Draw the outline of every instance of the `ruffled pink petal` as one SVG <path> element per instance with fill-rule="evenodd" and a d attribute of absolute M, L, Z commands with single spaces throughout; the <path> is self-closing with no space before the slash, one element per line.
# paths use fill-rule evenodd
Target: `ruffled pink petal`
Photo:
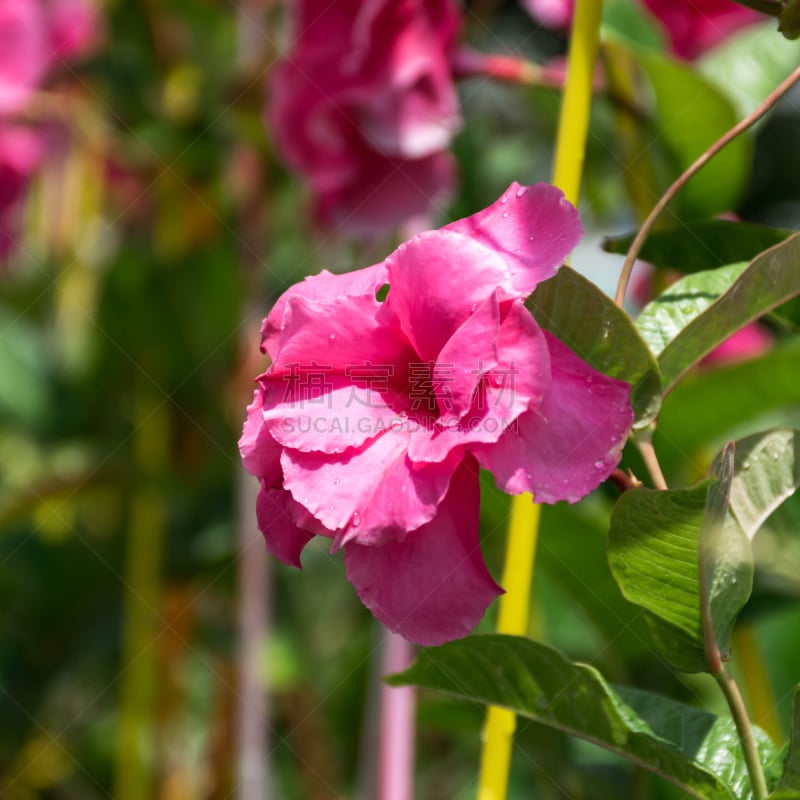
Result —
<path fill-rule="evenodd" d="M 251 474 L 261 479 L 268 488 L 276 487 L 281 481 L 282 477 L 280 462 L 281 447 L 271 434 L 263 418 L 265 391 L 262 386 L 258 386 L 255 391 L 253 401 L 247 408 L 247 415 L 238 445 L 245 469 Z"/>
<path fill-rule="evenodd" d="M 295 519 L 295 503 L 290 494 L 283 490 L 269 488 L 262 482 L 256 503 L 256 511 L 258 526 L 264 537 L 268 552 L 287 565 L 301 567 L 300 557 L 302 550 L 314 534 L 299 527 Z"/>
<path fill-rule="evenodd" d="M 495 203 L 471 216 L 454 222 L 442 229 L 457 232 L 470 237 L 502 258 L 510 275 L 511 289 L 521 298 L 531 293 L 538 283 L 553 276 L 580 240 L 583 232 L 578 213 L 559 189 L 548 184 L 540 183 L 533 186 L 521 186 L 514 181 Z M 461 271 L 450 269 L 456 276 Z"/>
<path fill-rule="evenodd" d="M 342 297 L 351 297 L 363 295 L 374 295 L 388 280 L 388 271 L 383 262 L 363 269 L 340 275 L 324 270 L 316 275 L 307 277 L 301 282 L 290 287 L 276 302 L 268 316 L 264 319 L 261 329 L 261 349 L 273 359 L 276 355 L 281 332 L 285 324 L 284 319 L 289 301 L 296 297 L 303 297 L 312 300 L 330 300 Z"/>
<path fill-rule="evenodd" d="M 341 531 L 337 545 L 351 541 L 372 544 L 403 538 L 407 532 L 422 526 L 434 517 L 461 457 L 459 453 L 438 464 L 412 464 L 407 455 L 410 420 L 399 420 L 396 427 L 369 441 L 360 448 L 333 455 L 284 449 L 281 459 L 284 475 L 284 487 L 292 493 L 293 497 L 328 529 Z"/>
<path fill-rule="evenodd" d="M 532 492 L 537 502 L 552 503 L 562 500 L 576 502 L 595 488 L 608 477 L 619 461 L 633 419 L 629 384 L 608 377 L 593 369 L 556 338 L 545 332 L 552 363 L 552 383 L 539 409 L 531 409 L 516 420 L 515 427 L 507 431 L 495 444 L 475 446 L 471 449 L 483 467 L 493 472 L 498 486 L 509 493 Z"/>
<path fill-rule="evenodd" d="M 356 385 L 350 377 L 320 374 L 316 376 L 310 371 L 293 385 L 280 379 L 270 378 L 264 380 L 274 387 L 274 404 L 263 414 L 265 426 L 278 444 L 300 451 L 322 453 L 341 453 L 350 448 L 356 448 L 389 429 L 405 409 L 405 397 L 393 401 L 396 394 L 390 390 L 383 391 L 375 386 L 376 381 L 368 381 L 366 386 Z M 309 391 L 297 385 L 310 377 L 321 377 L 326 385 L 324 393 L 313 397 Z"/>
<path fill-rule="evenodd" d="M 486 568 L 481 554 L 478 535 L 479 505 L 478 469 L 471 458 L 462 464 L 453 477 L 450 489 L 433 520 L 399 541 L 379 546 L 366 546 L 353 541 L 344 546 L 344 557 L 347 573 L 364 605 L 389 629 L 420 645 L 436 645 L 466 635 L 480 620 L 488 606 L 502 590 L 494 581 Z"/>
<path fill-rule="evenodd" d="M 444 398 L 438 401 L 443 414 L 435 425 L 414 432 L 409 447 L 409 456 L 414 461 L 434 462 L 442 460 L 453 448 L 481 442 L 496 442 L 523 412 L 538 405 L 550 386 L 550 353 L 543 333 L 521 300 L 499 303 L 502 290 L 497 290 L 457 332 L 443 349 L 438 364 L 459 368 L 455 374 L 453 398 L 459 402 L 448 415 Z M 492 309 L 495 319 L 494 330 L 488 323 L 487 308 Z M 469 384 L 470 372 L 480 373 L 478 380 Z M 474 392 L 469 398 L 461 388 L 471 386 Z M 463 414 L 461 403 L 466 398 L 470 404 Z"/>
<path fill-rule="evenodd" d="M 48 51 L 44 17 L 39 0 L 4 0 L 0 5 L 0 114 L 12 114 L 21 110 L 43 77 L 48 65 L 50 56 Z"/>
<path fill-rule="evenodd" d="M 371 294 L 315 300 L 300 296 L 292 296 L 286 304 L 278 348 L 273 360 L 272 372 L 280 372 L 298 367 L 301 371 L 313 362 L 317 364 L 316 371 L 331 374 L 347 375 L 355 368 L 371 364 L 390 372 L 393 380 L 404 380 L 407 363 L 415 359 L 416 355 L 401 331 L 393 312 Z"/>
<path fill-rule="evenodd" d="M 419 234 L 401 246 L 387 258 L 390 288 L 386 303 L 398 316 L 401 327 L 423 361 L 435 360 L 442 348 L 455 332 L 498 287 L 510 286 L 510 274 L 501 258 L 467 236 L 444 229 Z"/>

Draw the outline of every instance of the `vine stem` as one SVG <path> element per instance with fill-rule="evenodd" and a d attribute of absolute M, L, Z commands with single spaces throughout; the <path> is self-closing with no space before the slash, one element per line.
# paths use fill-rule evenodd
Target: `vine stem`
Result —
<path fill-rule="evenodd" d="M 599 41 L 603 0 L 577 0 L 573 19 L 566 78 L 556 139 L 553 181 L 573 204 L 577 205 L 583 167 Z M 498 632 L 523 635 L 527 632 L 532 578 L 538 535 L 540 510 L 529 493 L 513 497 L 508 533 L 508 540 L 503 581 L 507 593 L 501 598 L 498 622 Z M 502 800 L 506 797 L 514 731 L 516 723 L 514 713 L 491 705 L 487 711 L 478 795 L 479 800 Z"/>
<path fill-rule="evenodd" d="M 687 182 L 735 138 L 764 116 L 788 90 L 800 80 L 800 67 L 798 67 L 750 114 L 727 132 L 695 160 L 692 164 L 670 187 L 657 203 L 643 223 L 629 250 L 621 271 L 616 291 L 615 300 L 618 306 L 623 307 L 628 284 L 637 257 L 655 222 L 666 207 Z"/>
<path fill-rule="evenodd" d="M 667 490 L 668 486 L 662 471 L 654 448 L 652 442 L 652 428 L 645 428 L 634 435 L 633 439 L 635 444 L 641 455 L 655 488 L 659 490 Z"/>
<path fill-rule="evenodd" d="M 751 786 L 754 800 L 766 800 L 768 793 L 765 777 L 754 739 L 752 729 L 741 694 L 735 681 L 724 668 L 713 675 L 724 695 L 732 715 L 741 745 L 751 782 Z"/>

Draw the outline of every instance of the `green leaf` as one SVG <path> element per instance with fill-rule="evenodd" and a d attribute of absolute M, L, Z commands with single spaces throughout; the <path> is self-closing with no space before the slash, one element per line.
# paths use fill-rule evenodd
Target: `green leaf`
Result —
<path fill-rule="evenodd" d="M 707 657 L 714 673 L 720 671 L 719 657 L 729 658 L 730 639 L 736 619 L 752 593 L 754 566 L 750 541 L 738 524 L 733 523 L 728 513 L 735 466 L 734 445 L 729 442 L 715 460 L 712 471 L 716 478 L 709 489 L 700 537 L 701 613 Z"/>
<path fill-rule="evenodd" d="M 556 336 L 596 369 L 610 376 L 630 383 L 632 388 L 632 402 L 638 424 L 646 424 L 656 416 L 660 407 L 661 383 L 658 367 L 650 351 L 628 316 L 593 283 L 568 267 L 562 267 L 554 277 L 539 285 L 527 303 L 539 324 Z"/>
<path fill-rule="evenodd" d="M 726 439 L 744 436 L 769 427 L 792 425 L 796 413 L 783 420 L 773 421 L 785 409 L 793 409 L 800 405 L 800 347 L 795 341 L 785 341 L 758 358 L 701 372 L 695 371 L 680 382 L 665 400 L 655 435 L 655 444 L 662 466 L 669 476 L 689 467 L 697 472 L 680 476 L 684 483 L 696 480 L 699 473 L 704 472 L 711 457 Z"/>
<path fill-rule="evenodd" d="M 681 332 L 687 325 L 704 312 L 729 289 L 735 280 L 747 267 L 747 263 L 740 263 L 690 275 L 676 282 L 643 309 L 636 320 L 637 327 L 655 355 L 659 357 L 664 350 Z"/>
<path fill-rule="evenodd" d="M 800 797 L 800 684 L 794 693 L 792 716 L 792 731 L 784 770 L 775 793 L 770 796 L 770 800 L 795 800 Z"/>
<path fill-rule="evenodd" d="M 651 149 L 663 146 L 671 168 L 665 180 L 668 186 L 718 139 L 739 121 L 737 113 L 729 100 L 693 68 L 652 52 L 642 51 L 636 55 L 650 82 L 653 94 L 652 107 L 653 123 L 650 129 L 642 127 L 642 135 L 646 137 Z M 699 172 L 676 197 L 673 207 L 674 212 L 684 219 L 709 217 L 735 207 L 745 187 L 750 172 L 752 144 L 748 138 L 739 136 L 735 139 Z"/>
<path fill-rule="evenodd" d="M 707 670 L 701 620 L 698 558 L 699 540 L 710 482 L 706 481 L 693 488 L 682 490 L 658 491 L 642 488 L 629 490 L 622 495 L 612 514 L 608 542 L 608 557 L 610 566 L 624 596 L 631 602 L 644 609 L 656 646 L 663 657 L 681 671 L 698 672 Z"/>
<path fill-rule="evenodd" d="M 667 345 L 659 352 L 658 360 L 666 392 L 670 391 L 687 370 L 736 331 L 800 292 L 800 234 L 797 234 L 756 257 L 734 281 L 726 291 L 705 307 L 703 297 L 695 301 L 704 308 L 696 315 L 689 309 L 686 316 L 690 321 L 676 333 L 671 327 L 667 331 Z M 713 295 L 719 288 L 719 277 L 728 278 L 735 274 L 735 265 L 687 277 L 683 280 L 693 280 L 695 289 L 699 292 L 704 275 L 709 282 L 708 295 Z M 672 293 L 664 302 L 674 306 L 682 302 Z M 685 301 L 687 308 L 695 304 L 691 298 Z M 647 319 L 655 312 L 649 311 Z M 653 336 L 652 329 L 647 336 Z"/>
<path fill-rule="evenodd" d="M 684 672 L 719 671 L 717 652 L 724 658 L 729 654 L 732 628 L 752 589 L 753 567 L 749 541 L 736 525 L 729 529 L 725 524 L 734 463 L 732 448 L 726 448 L 715 463 L 715 476 L 689 489 L 658 491 L 641 488 L 624 492 L 612 514 L 608 543 L 609 564 L 624 596 L 645 611 L 655 644 L 665 659 Z"/>
<path fill-rule="evenodd" d="M 800 446 L 800 431 L 783 429 L 754 435 L 737 441 L 735 473 L 730 496 L 730 514 L 746 536 L 751 540 L 763 523 L 800 485 L 800 460 L 797 456 Z"/>
<path fill-rule="evenodd" d="M 752 259 L 765 250 L 787 239 L 795 231 L 754 224 L 714 219 L 686 223 L 673 227 L 653 231 L 648 237 L 639 254 L 639 258 L 661 268 L 672 268 L 684 273 L 698 272 Z M 636 233 L 604 239 L 603 249 L 611 253 L 627 255 Z"/>
<path fill-rule="evenodd" d="M 546 645 L 520 637 L 495 635 L 471 637 L 422 651 L 410 669 L 387 680 L 393 685 L 412 684 L 472 701 L 506 707 L 517 714 L 597 744 L 674 783 L 692 798 L 709 800 L 751 797 L 749 781 L 733 723 L 677 702 L 648 693 L 609 685 L 592 666 L 573 662 Z M 756 732 L 759 750 L 764 762 L 774 755 L 775 748 L 764 734 Z"/>

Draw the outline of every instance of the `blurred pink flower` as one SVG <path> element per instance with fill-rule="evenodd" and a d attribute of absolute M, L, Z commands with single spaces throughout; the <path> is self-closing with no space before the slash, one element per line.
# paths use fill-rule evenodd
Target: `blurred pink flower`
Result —
<path fill-rule="evenodd" d="M 597 372 L 534 321 L 523 302 L 538 283 L 552 276 L 582 235 L 577 213 L 556 188 L 543 184 L 524 188 L 515 183 L 489 208 L 437 230 L 416 235 L 379 264 L 343 276 L 324 272 L 290 288 L 278 301 L 262 325 L 262 346 L 273 363 L 259 379 L 239 445 L 246 468 L 262 481 L 256 512 L 269 551 L 286 563 L 299 566 L 301 550 L 315 534 L 332 538 L 334 550 L 343 549 L 347 574 L 364 604 L 390 629 L 421 644 L 435 644 L 467 634 L 500 591 L 482 561 L 478 539 L 479 465 L 491 470 L 500 489 L 514 493 L 532 491 L 539 502 L 577 501 L 606 479 L 616 465 L 632 420 L 628 385 Z"/>
<path fill-rule="evenodd" d="M 21 200 L 24 195 L 30 177 L 41 162 L 44 146 L 43 138 L 37 130 L 19 125 L 4 124 L 0 121 L 0 257 L 4 257 L 14 249 Z"/>
<path fill-rule="evenodd" d="M 681 58 L 691 60 L 718 44 L 739 28 L 765 19 L 764 15 L 742 6 L 731 0 L 642 0 L 644 4 L 663 26 L 667 35 L 672 53 Z M 522 0 L 524 6 L 534 18 L 546 26 L 554 28 L 566 28 L 571 21 L 575 0 Z"/>
<path fill-rule="evenodd" d="M 22 110 L 32 94 L 58 60 L 84 54 L 97 35 L 96 18 L 89 0 L 4 0 L 0 5 L 0 115 L 15 114 Z"/>
<path fill-rule="evenodd" d="M 772 347 L 774 340 L 770 331 L 759 323 L 753 322 L 736 332 L 706 356 L 701 362 L 701 366 L 720 366 L 734 363 L 756 357 L 768 351 Z"/>
<path fill-rule="evenodd" d="M 691 60 L 725 40 L 728 36 L 741 27 L 765 20 L 765 16 L 751 9 L 744 7 L 731 0 L 644 0 L 644 3 L 663 25 L 669 40 L 672 52 L 680 58 Z"/>
<path fill-rule="evenodd" d="M 0 257 L 4 257 L 14 248 L 21 204 L 30 178 L 42 161 L 45 135 L 38 127 L 9 121 L 24 111 L 34 92 L 60 60 L 85 54 L 98 35 L 98 27 L 90 0 L 0 0 Z"/>
<path fill-rule="evenodd" d="M 291 50 L 272 72 L 267 118 L 279 151 L 291 167 L 307 177 L 316 196 L 318 217 L 323 223 L 361 234 L 374 234 L 432 210 L 448 197 L 455 180 L 454 160 L 446 148 L 460 125 L 459 109 L 449 64 L 460 20 L 459 4 L 454 0 L 336 0 L 323 4 L 302 0 L 294 4 L 294 42 Z"/>
<path fill-rule="evenodd" d="M 567 28 L 571 22 L 574 11 L 575 0 L 522 0 L 522 4 L 534 18 L 547 27 L 557 29 Z"/>

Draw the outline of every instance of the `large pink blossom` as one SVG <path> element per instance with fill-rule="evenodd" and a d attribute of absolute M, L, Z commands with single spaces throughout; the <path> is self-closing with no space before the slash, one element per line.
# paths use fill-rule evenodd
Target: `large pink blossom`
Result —
<path fill-rule="evenodd" d="M 707 50 L 720 43 L 739 28 L 766 19 L 762 15 L 731 0 L 641 0 L 661 24 L 668 39 L 671 51 L 678 57 L 689 60 L 695 59 Z M 575 0 L 522 0 L 523 4 L 533 17 L 544 25 L 555 28 L 568 27 L 574 11 Z"/>
<path fill-rule="evenodd" d="M 267 119 L 279 151 L 291 167 L 307 177 L 316 196 L 318 216 L 322 222 L 354 232 L 372 234 L 435 209 L 448 195 L 454 182 L 454 162 L 447 148 L 460 123 L 458 105 L 449 62 L 461 16 L 457 0 L 333 0 L 324 4 L 301 0 L 294 4 L 294 38 L 291 50 L 271 73 Z"/>
<path fill-rule="evenodd" d="M 262 481 L 256 513 L 270 553 L 299 567 L 302 548 L 315 534 L 332 538 L 334 550 L 343 549 L 347 574 L 364 604 L 390 629 L 421 644 L 433 644 L 467 634 L 499 591 L 482 560 L 478 541 L 479 465 L 491 470 L 499 487 L 513 493 L 531 491 L 539 502 L 577 501 L 606 479 L 617 463 L 632 420 L 628 385 L 597 372 L 551 334 L 541 329 L 523 304 L 537 283 L 552 276 L 582 235 L 577 213 L 556 188 L 543 184 L 525 188 L 514 183 L 496 203 L 477 214 L 412 238 L 379 264 L 343 276 L 324 272 L 290 288 L 279 300 L 262 325 L 262 345 L 272 364 L 259 379 L 239 444 L 245 467 Z"/>

